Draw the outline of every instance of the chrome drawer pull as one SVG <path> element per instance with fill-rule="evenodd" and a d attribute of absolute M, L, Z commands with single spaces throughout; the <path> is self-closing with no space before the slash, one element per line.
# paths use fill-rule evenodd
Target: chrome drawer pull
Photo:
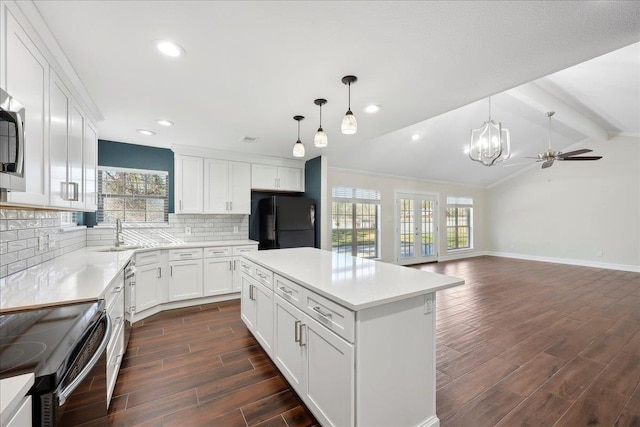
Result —
<path fill-rule="evenodd" d="M 301 339 L 301 330 L 300 325 L 301 327 L 301 321 L 297 320 L 294 324 L 294 339 L 296 343 L 300 343 Z"/>
<path fill-rule="evenodd" d="M 112 292 L 114 293 L 118 293 L 123 289 L 121 288 L 123 287 L 119 286 L 115 288 L 114 288 Z"/>
<path fill-rule="evenodd" d="M 280 287 L 279 289 L 286 294 L 290 295 L 294 292 L 292 290 L 288 290 L 284 287 Z"/>
<path fill-rule="evenodd" d="M 331 313 L 327 313 L 323 312 L 319 306 L 316 306 L 312 309 L 321 315 L 327 318 L 331 318 L 332 316 L 332 314 Z"/>

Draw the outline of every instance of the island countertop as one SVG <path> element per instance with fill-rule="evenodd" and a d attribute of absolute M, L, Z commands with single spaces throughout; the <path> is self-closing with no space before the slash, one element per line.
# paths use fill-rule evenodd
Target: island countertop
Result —
<path fill-rule="evenodd" d="M 301 285 L 351 310 L 356 311 L 456 286 L 464 284 L 464 279 L 400 266 L 383 262 L 343 255 L 336 255 L 331 252 L 313 248 L 286 249 L 261 251 L 243 254 L 245 258 Z"/>

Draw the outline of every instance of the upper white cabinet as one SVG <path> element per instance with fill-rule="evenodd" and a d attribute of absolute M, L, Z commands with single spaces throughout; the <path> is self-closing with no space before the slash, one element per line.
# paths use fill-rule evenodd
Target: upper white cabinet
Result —
<path fill-rule="evenodd" d="M 60 207 L 70 207 L 69 197 L 68 174 L 67 150 L 69 135 L 70 96 L 68 91 L 55 73 L 51 71 L 50 88 L 50 133 L 49 137 L 50 151 L 50 205 Z"/>
<path fill-rule="evenodd" d="M 203 213 L 203 186 L 204 182 L 203 169 L 203 159 L 199 157 L 175 155 L 175 213 Z"/>
<path fill-rule="evenodd" d="M 49 204 L 49 146 L 47 142 L 48 128 L 48 107 L 49 66 L 44 57 L 12 15 L 7 11 L 6 16 L 6 42 L 5 49 L 6 61 L 2 71 L 6 70 L 6 91 L 24 105 L 26 110 L 27 137 L 25 141 L 27 154 L 25 167 L 27 172 L 26 187 L 26 192 L 8 192 L 8 201 L 13 203 L 40 206 Z"/>
<path fill-rule="evenodd" d="M 221 213 L 250 214 L 251 200 L 251 169 L 249 163 L 238 162 L 206 158 L 204 161 L 204 213 Z"/>
<path fill-rule="evenodd" d="M 84 180 L 85 206 L 86 210 L 93 211 L 97 211 L 97 155 L 98 135 L 97 128 L 87 120 L 85 124 L 84 143 L 83 149 L 84 159 Z"/>
<path fill-rule="evenodd" d="M 84 209 L 84 185 L 83 172 L 84 150 L 84 138 L 85 118 L 82 111 L 73 103 L 70 110 L 70 132 L 67 149 L 68 187 L 70 187 L 70 207 L 79 210 Z"/>
<path fill-rule="evenodd" d="M 259 164 L 252 164 L 251 177 L 251 189 L 264 190 L 291 191 L 300 192 L 304 191 L 304 182 L 303 169 L 299 168 Z"/>

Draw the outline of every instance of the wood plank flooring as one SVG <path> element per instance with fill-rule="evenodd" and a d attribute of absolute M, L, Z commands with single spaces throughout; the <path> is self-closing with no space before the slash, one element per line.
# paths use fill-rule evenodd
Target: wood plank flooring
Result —
<path fill-rule="evenodd" d="M 413 267 L 465 278 L 466 285 L 437 293 L 437 411 L 442 427 L 465 426 L 640 426 L 640 274 L 609 270 L 491 257 L 468 259 Z M 109 424 L 113 426 L 314 426 L 317 422 L 289 386 L 240 320 L 239 301 L 167 311 L 136 323 L 119 375 L 109 413 Z"/>

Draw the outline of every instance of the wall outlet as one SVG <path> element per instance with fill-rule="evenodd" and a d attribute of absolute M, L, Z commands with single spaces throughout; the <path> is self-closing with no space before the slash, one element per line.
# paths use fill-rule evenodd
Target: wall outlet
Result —
<path fill-rule="evenodd" d="M 597 250 L 596 255 L 596 257 L 602 257 L 603 255 L 603 251 L 601 250 Z"/>
<path fill-rule="evenodd" d="M 235 234 L 239 233 L 239 227 L 237 226 L 233 226 L 233 233 Z"/>
<path fill-rule="evenodd" d="M 424 312 L 425 314 L 429 314 L 432 313 L 433 309 L 433 302 L 432 295 L 430 294 L 426 294 L 425 297 L 425 301 Z"/>
<path fill-rule="evenodd" d="M 192 233 L 192 228 L 190 227 L 185 227 L 185 234 L 187 235 L 191 235 Z"/>

